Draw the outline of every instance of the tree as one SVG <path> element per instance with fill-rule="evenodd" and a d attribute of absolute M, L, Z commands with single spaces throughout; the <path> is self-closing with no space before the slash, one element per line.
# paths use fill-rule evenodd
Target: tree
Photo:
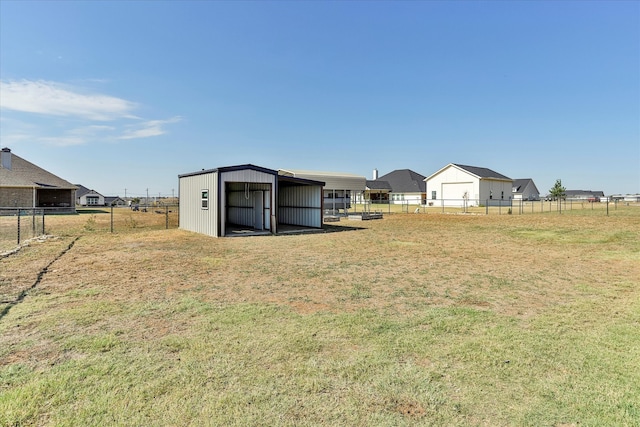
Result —
<path fill-rule="evenodd" d="M 566 189 L 563 187 L 560 179 L 557 179 L 554 185 L 549 191 L 551 196 L 553 200 L 559 200 L 564 198 L 566 194 L 565 193 Z"/>

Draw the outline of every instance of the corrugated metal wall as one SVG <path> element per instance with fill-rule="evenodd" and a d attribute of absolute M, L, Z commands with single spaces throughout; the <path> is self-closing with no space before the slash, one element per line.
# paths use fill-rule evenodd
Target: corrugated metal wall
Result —
<path fill-rule="evenodd" d="M 270 197 L 271 184 L 259 183 L 242 183 L 234 182 L 226 184 L 227 204 L 227 222 L 245 226 L 254 226 L 255 216 L 255 197 Z M 265 199 L 262 204 L 263 206 L 263 217 L 270 218 L 270 203 Z M 265 223 L 264 228 L 269 229 L 268 223 Z"/>
<path fill-rule="evenodd" d="M 279 188 L 278 211 L 278 222 L 282 224 L 298 225 L 303 226 L 321 228 L 322 224 L 322 213 L 321 206 L 322 190 L 320 186 L 306 186 L 288 186 Z"/>
<path fill-rule="evenodd" d="M 224 225 L 226 222 L 247 226 L 254 226 L 255 214 L 253 207 L 253 195 L 248 199 L 245 198 L 245 183 L 249 183 L 249 192 L 261 190 L 267 192 L 271 199 L 269 203 L 264 202 L 264 206 L 272 206 L 274 202 L 274 191 L 277 175 L 249 169 L 243 169 L 243 170 L 223 172 L 220 178 L 222 182 L 221 189 L 222 193 L 218 199 L 229 205 L 222 211 L 221 223 L 223 228 L 221 235 L 225 235 Z M 264 224 L 264 229 L 270 229 L 269 224 L 266 220 Z"/>
<path fill-rule="evenodd" d="M 218 213 L 217 204 L 218 196 L 217 192 L 218 172 L 212 172 L 198 175 L 180 177 L 179 182 L 179 225 L 181 229 L 197 232 L 216 237 L 220 236 L 218 228 Z M 202 190 L 208 190 L 208 209 L 202 209 Z"/>

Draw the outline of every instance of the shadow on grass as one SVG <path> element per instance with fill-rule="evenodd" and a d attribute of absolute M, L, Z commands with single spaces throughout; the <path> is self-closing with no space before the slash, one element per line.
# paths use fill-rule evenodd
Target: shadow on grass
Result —
<path fill-rule="evenodd" d="M 108 210 L 96 209 L 81 209 L 83 210 L 78 209 L 77 212 L 79 214 L 108 214 L 109 212 Z"/>

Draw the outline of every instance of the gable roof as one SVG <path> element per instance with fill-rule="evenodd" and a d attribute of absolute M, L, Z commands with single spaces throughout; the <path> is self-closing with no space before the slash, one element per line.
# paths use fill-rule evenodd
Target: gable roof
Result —
<path fill-rule="evenodd" d="M 324 186 L 325 182 L 285 175 L 279 175 L 278 171 L 251 164 L 244 164 L 240 165 L 221 167 L 193 172 L 191 173 L 182 174 L 178 175 L 178 179 L 183 178 L 212 173 L 219 173 L 248 170 L 251 170 L 267 174 L 275 175 L 278 182 L 284 181 L 285 182 L 314 185 Z"/>
<path fill-rule="evenodd" d="M 11 165 L 10 169 L 0 166 L 0 187 L 20 187 L 56 189 L 76 189 L 76 186 L 67 181 L 16 155 L 9 151 L 4 151 L 11 156 Z"/>
<path fill-rule="evenodd" d="M 409 169 L 399 169 L 391 172 L 378 178 L 379 179 L 374 181 L 387 181 L 393 193 L 426 193 L 426 184 L 424 181 L 425 177 L 424 176 Z"/>
<path fill-rule="evenodd" d="M 535 185 L 535 184 L 532 179 L 528 178 L 526 179 L 514 179 L 513 182 L 513 188 L 512 192 L 517 193 L 522 193 L 528 185 L 532 185 L 535 190 L 535 192 L 539 193 L 539 191 Z"/>
<path fill-rule="evenodd" d="M 126 201 L 120 197 L 118 196 L 106 196 L 104 197 L 105 201 L 105 205 L 109 206 L 115 202 L 120 201 L 123 203 L 126 203 Z"/>
<path fill-rule="evenodd" d="M 79 184 L 76 184 L 77 189 L 76 193 L 76 197 L 79 198 L 87 194 L 93 193 L 101 196 L 103 195 L 94 190 L 89 189 Z"/>
<path fill-rule="evenodd" d="M 472 174 L 477 176 L 479 178 L 492 178 L 496 179 L 513 180 L 506 176 L 487 168 L 471 166 L 458 164 L 452 164 Z"/>
<path fill-rule="evenodd" d="M 506 176 L 487 168 L 450 163 L 424 179 L 427 181 L 433 177 L 439 174 L 443 171 L 451 167 L 456 168 L 474 176 L 479 179 L 491 179 L 500 180 L 513 181 L 512 179 Z"/>

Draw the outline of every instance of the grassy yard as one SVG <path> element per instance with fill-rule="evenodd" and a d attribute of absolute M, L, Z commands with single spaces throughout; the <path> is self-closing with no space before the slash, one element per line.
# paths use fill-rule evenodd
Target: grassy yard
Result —
<path fill-rule="evenodd" d="M 119 211 L 117 232 L 108 233 L 109 215 L 81 215 L 46 218 L 49 237 L 0 260 L 0 426 L 209 425 L 234 426 L 640 426 L 640 207 L 620 207 L 609 216 L 588 209 L 524 215 L 391 214 L 382 220 L 330 223 L 349 231 L 317 234 L 216 239 L 176 229 L 163 230 L 164 216 Z"/>

